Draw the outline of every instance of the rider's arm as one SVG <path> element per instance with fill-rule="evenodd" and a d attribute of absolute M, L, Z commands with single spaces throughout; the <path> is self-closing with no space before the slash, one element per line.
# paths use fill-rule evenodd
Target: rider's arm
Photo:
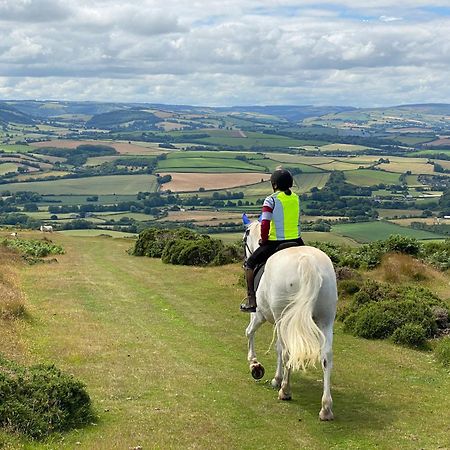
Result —
<path fill-rule="evenodd" d="M 270 228 L 270 224 L 272 217 L 275 200 L 270 196 L 265 199 L 262 210 L 261 227 L 261 244 L 265 243 L 268 240 Z"/>

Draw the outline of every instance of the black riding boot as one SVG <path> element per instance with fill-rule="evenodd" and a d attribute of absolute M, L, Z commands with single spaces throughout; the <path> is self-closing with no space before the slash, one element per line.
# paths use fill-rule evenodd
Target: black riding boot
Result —
<path fill-rule="evenodd" d="M 256 297 L 254 289 L 254 274 L 253 269 L 245 268 L 245 272 L 247 285 L 247 296 L 246 303 L 241 304 L 240 307 L 241 312 L 256 312 Z"/>

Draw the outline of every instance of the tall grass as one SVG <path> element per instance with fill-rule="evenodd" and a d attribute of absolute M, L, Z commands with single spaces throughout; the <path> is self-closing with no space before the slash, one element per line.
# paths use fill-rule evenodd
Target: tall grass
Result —
<path fill-rule="evenodd" d="M 16 272 L 17 265 L 19 264 L 20 259 L 14 251 L 0 246 L 0 319 L 5 320 L 12 320 L 25 316 L 24 296 L 19 287 Z"/>

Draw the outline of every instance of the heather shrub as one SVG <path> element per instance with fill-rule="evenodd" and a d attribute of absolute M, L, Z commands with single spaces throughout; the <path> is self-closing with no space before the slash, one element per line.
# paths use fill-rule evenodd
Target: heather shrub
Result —
<path fill-rule="evenodd" d="M 90 423 L 94 418 L 90 399 L 84 385 L 73 377 L 62 372 L 54 366 L 48 365 L 37 365 L 30 367 L 24 367 L 0 357 L 0 425 L 9 430 L 22 433 L 33 438 L 42 438 L 54 432 L 64 431 Z"/>
<path fill-rule="evenodd" d="M 424 348 L 426 345 L 426 337 L 425 330 L 420 325 L 408 323 L 396 329 L 392 335 L 392 338 L 395 343 L 401 345 L 414 348 Z"/>

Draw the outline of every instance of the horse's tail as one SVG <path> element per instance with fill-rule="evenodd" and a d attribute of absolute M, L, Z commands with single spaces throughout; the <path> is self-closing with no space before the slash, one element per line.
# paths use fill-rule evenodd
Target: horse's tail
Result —
<path fill-rule="evenodd" d="M 313 256 L 307 255 L 301 255 L 298 260 L 299 288 L 298 292 L 293 296 L 292 300 L 284 310 L 277 322 L 277 328 L 280 338 L 284 345 L 284 357 L 288 367 L 295 370 L 304 369 L 311 365 L 315 366 L 316 361 L 320 360 L 321 349 L 325 339 L 322 332 L 313 320 L 313 311 L 323 280 Z"/>

